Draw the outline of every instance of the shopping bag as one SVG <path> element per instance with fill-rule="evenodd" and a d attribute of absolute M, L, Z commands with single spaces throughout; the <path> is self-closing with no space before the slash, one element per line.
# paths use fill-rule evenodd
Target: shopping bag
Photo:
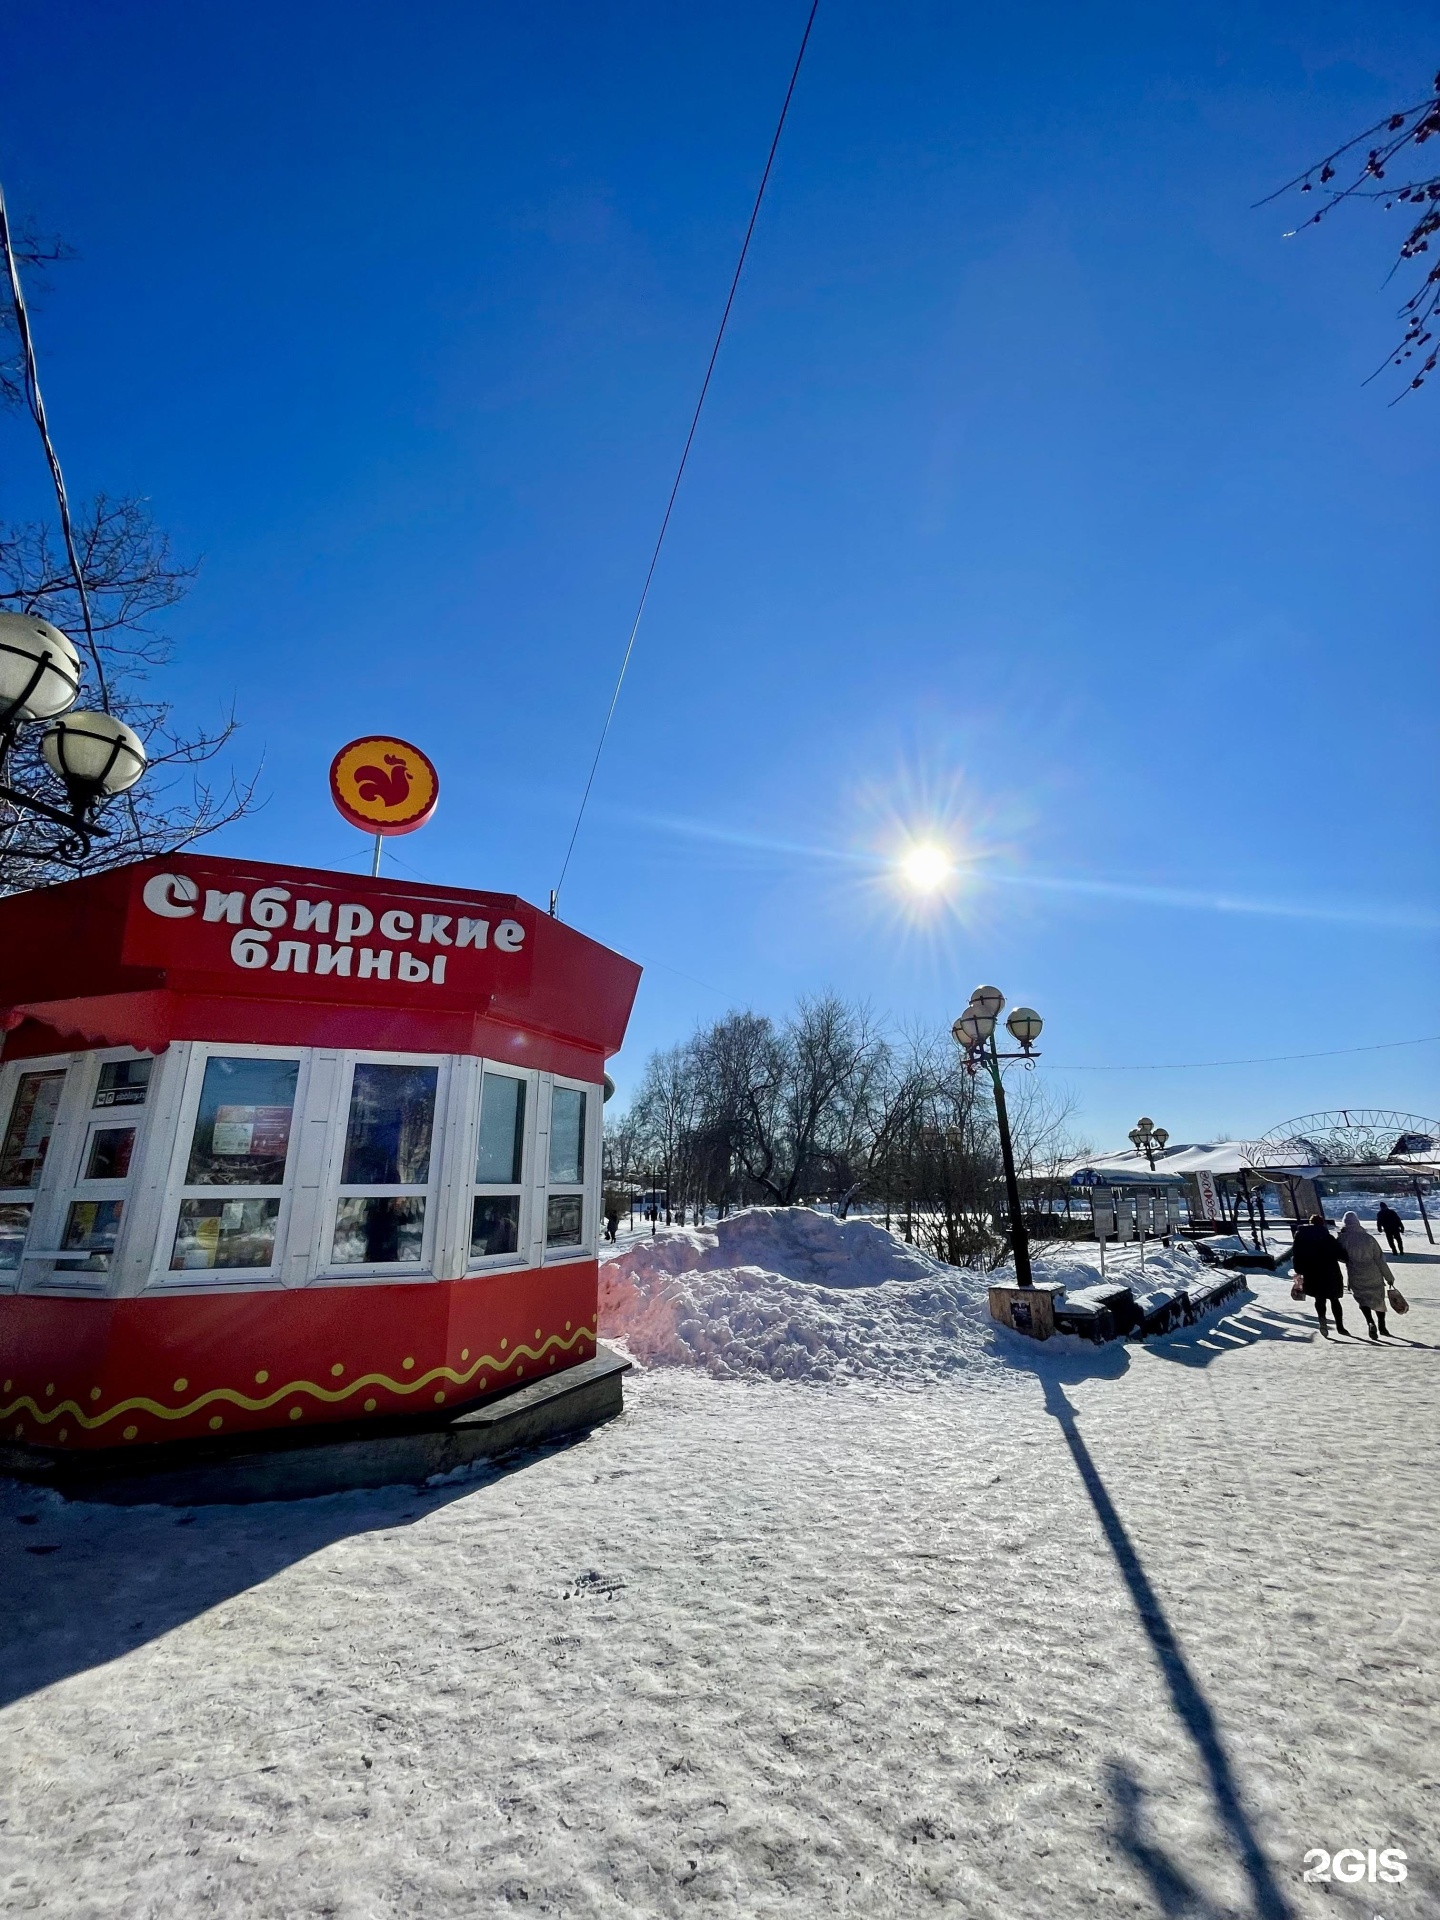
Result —
<path fill-rule="evenodd" d="M 1406 1314 L 1409 1310 L 1409 1303 L 1397 1287 L 1392 1284 L 1387 1288 L 1387 1295 L 1390 1308 L 1397 1314 Z"/>
<path fill-rule="evenodd" d="M 1301 1301 L 1305 1298 L 1305 1291 L 1303 1279 L 1297 1275 L 1292 1282 L 1290 1292 L 1292 1300 Z"/>

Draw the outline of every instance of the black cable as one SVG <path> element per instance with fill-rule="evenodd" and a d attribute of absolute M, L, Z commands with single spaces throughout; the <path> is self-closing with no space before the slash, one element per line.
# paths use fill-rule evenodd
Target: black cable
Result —
<path fill-rule="evenodd" d="M 1085 1071 L 1110 1072 L 1198 1070 L 1256 1064 L 1269 1064 L 1321 1058 L 1330 1058 L 1375 1051 L 1389 1050 L 1440 1041 L 1440 1034 L 1400 1041 L 1282 1056 L 1267 1056 L 1206 1062 L 1117 1065 L 1065 1064 L 1052 1065 L 1049 1070 L 1066 1072 Z"/>
<path fill-rule="evenodd" d="M 95 637 L 88 594 L 76 547 L 67 493 L 60 464 L 51 438 L 39 383 L 35 350 L 14 252 L 3 189 L 0 185 L 0 249 L 4 253 L 19 340 L 21 345 L 27 404 L 40 436 L 52 478 L 64 542 L 81 610 L 88 651 L 97 676 L 103 711 L 109 712 L 109 696 L 103 664 Z"/>
<path fill-rule="evenodd" d="M 798 78 L 820 0 L 813 0 L 752 210 L 717 333 L 642 589 L 636 613 L 558 880 L 550 896 L 550 914 L 558 916 L 559 898 L 624 681 L 653 578 L 703 408 Z"/>

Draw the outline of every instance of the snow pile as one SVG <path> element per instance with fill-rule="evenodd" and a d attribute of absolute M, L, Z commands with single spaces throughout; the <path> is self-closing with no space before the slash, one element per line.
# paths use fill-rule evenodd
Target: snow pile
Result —
<path fill-rule="evenodd" d="M 812 1209 L 753 1209 L 722 1219 L 713 1230 L 678 1230 L 656 1235 L 610 1257 L 601 1265 L 601 1335 L 620 1340 L 640 1362 L 700 1368 L 717 1376 L 827 1381 L 851 1379 L 927 1380 L 998 1363 L 990 1333 L 984 1274 L 941 1265 L 867 1219 L 840 1220 Z"/>

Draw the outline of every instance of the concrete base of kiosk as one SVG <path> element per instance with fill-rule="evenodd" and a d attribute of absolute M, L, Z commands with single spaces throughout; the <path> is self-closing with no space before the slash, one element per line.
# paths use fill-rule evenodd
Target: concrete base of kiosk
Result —
<path fill-rule="evenodd" d="M 631 1363 L 602 1346 L 594 1357 L 556 1375 L 504 1392 L 448 1417 L 399 1418 L 296 1432 L 238 1436 L 227 1442 L 164 1444 L 82 1453 L 0 1446 L 0 1473 L 48 1486 L 68 1498 L 113 1504 L 187 1506 L 295 1499 L 395 1484 L 421 1484 L 433 1476 L 554 1439 L 580 1434 L 623 1411 L 622 1380 Z"/>

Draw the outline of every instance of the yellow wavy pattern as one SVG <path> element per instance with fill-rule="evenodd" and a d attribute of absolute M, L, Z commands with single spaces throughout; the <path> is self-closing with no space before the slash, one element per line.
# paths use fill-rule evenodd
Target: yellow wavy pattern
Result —
<path fill-rule="evenodd" d="M 594 1340 L 593 1330 L 583 1324 L 567 1337 L 552 1333 L 537 1349 L 518 1344 L 501 1357 L 482 1356 L 461 1373 L 447 1366 L 435 1367 L 412 1380 L 396 1381 L 382 1373 L 369 1373 L 333 1390 L 306 1380 L 295 1381 L 261 1397 L 252 1397 L 228 1387 L 212 1389 L 182 1407 L 167 1407 L 147 1397 L 133 1397 L 92 1416 L 70 1399 L 43 1410 L 28 1393 L 7 1406 L 0 1408 L 0 1420 L 26 1410 L 42 1425 L 48 1425 L 64 1414 L 91 1431 L 129 1412 L 144 1412 L 169 1421 L 186 1419 L 212 1405 L 225 1403 L 247 1411 L 266 1411 L 293 1393 L 307 1393 L 321 1401 L 335 1404 L 370 1386 L 379 1386 L 395 1394 L 410 1395 L 442 1379 L 463 1387 L 486 1369 L 501 1373 L 521 1357 L 537 1361 L 553 1349 L 569 1352 L 578 1342 Z"/>

